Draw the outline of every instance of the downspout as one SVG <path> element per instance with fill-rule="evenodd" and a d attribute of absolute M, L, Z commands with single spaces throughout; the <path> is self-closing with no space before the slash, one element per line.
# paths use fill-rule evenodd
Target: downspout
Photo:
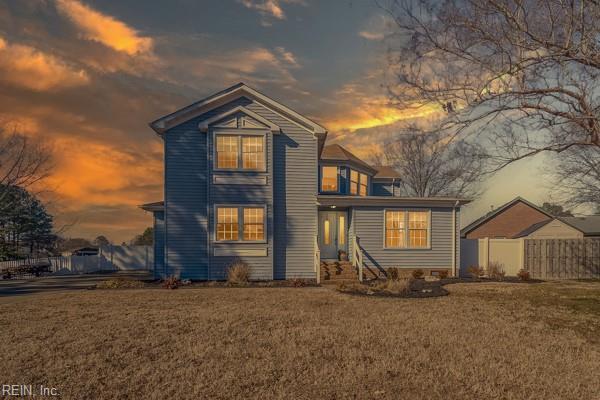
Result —
<path fill-rule="evenodd" d="M 452 241 L 453 245 L 452 250 L 452 272 L 454 277 L 457 277 L 457 265 L 456 260 L 457 240 L 456 229 L 457 231 L 456 222 L 456 209 L 459 205 L 459 201 L 457 200 L 454 205 L 453 207 L 452 222 Z"/>

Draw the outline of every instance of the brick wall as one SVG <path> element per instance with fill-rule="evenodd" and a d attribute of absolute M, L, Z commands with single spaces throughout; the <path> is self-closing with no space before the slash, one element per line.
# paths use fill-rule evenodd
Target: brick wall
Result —
<path fill-rule="evenodd" d="M 476 228 L 467 234 L 465 238 L 474 239 L 489 237 L 490 238 L 512 238 L 519 233 L 533 224 L 549 219 L 548 216 L 524 203 L 519 201 Z"/>

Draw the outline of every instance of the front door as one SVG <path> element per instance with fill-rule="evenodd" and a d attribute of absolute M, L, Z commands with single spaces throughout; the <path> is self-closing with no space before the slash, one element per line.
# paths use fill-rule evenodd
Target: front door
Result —
<path fill-rule="evenodd" d="M 319 247 L 322 259 L 338 259 L 338 250 L 347 251 L 348 232 L 347 215 L 346 211 L 319 211 Z"/>

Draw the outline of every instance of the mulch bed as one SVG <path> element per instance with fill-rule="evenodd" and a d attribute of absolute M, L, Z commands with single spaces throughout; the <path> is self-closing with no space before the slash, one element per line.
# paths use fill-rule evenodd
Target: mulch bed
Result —
<path fill-rule="evenodd" d="M 427 281 L 423 279 L 417 279 L 412 282 L 410 290 L 407 292 L 398 293 L 382 290 L 365 290 L 365 286 L 375 288 L 376 281 L 367 282 L 362 284 L 358 283 L 345 287 L 338 287 L 337 290 L 342 293 L 359 296 L 370 297 L 381 297 L 404 298 L 426 298 L 446 296 L 449 292 L 443 288 L 442 281 Z"/>

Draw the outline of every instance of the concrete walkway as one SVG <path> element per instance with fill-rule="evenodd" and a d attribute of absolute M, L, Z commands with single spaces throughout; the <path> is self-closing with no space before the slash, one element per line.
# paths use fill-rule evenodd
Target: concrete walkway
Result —
<path fill-rule="evenodd" d="M 100 282 L 110 279 L 120 278 L 124 279 L 143 280 L 147 280 L 152 279 L 152 273 L 147 271 L 120 271 L 111 273 L 72 275 L 50 276 L 27 279 L 18 279 L 0 280 L 0 297 L 31 294 L 35 293 L 55 291 L 84 290 L 92 288 Z"/>

